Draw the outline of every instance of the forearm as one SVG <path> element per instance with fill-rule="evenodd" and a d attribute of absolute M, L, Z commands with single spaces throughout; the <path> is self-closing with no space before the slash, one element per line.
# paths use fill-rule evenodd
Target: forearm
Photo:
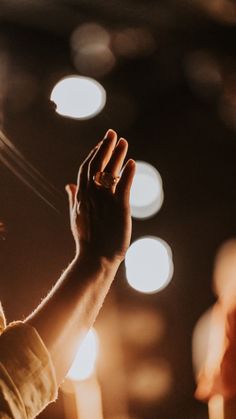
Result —
<path fill-rule="evenodd" d="M 65 271 L 52 290 L 35 311 L 25 321 L 34 327 L 39 333 L 50 353 L 56 370 L 58 384 L 62 381 L 71 365 L 79 343 L 88 330 L 92 325 L 101 307 L 117 271 L 119 264 L 112 264 L 89 258 L 76 257 Z"/>

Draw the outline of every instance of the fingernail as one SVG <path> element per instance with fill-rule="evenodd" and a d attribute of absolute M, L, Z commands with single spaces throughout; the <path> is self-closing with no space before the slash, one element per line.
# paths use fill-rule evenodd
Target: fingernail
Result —
<path fill-rule="evenodd" d="M 105 135 L 104 138 L 104 140 L 103 141 L 108 139 L 112 139 L 116 137 L 116 135 L 117 135 L 115 131 L 111 129 L 108 129 L 108 130 Z"/>
<path fill-rule="evenodd" d="M 118 142 L 117 145 L 121 143 L 126 144 L 127 144 L 127 140 L 125 138 L 121 137 Z"/>
<path fill-rule="evenodd" d="M 131 159 L 130 158 L 129 163 L 131 166 L 135 166 L 136 164 L 135 160 Z"/>

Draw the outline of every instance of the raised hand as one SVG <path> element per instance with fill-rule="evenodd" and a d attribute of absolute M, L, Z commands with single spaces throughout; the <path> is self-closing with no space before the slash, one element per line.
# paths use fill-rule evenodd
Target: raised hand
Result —
<path fill-rule="evenodd" d="M 78 175 L 77 185 L 72 184 L 67 185 L 66 189 L 69 195 L 71 227 L 76 244 L 76 248 L 80 255 L 84 255 L 101 258 L 110 261 L 114 261 L 121 262 L 124 258 L 127 249 L 130 243 L 131 231 L 131 221 L 129 200 L 130 190 L 135 172 L 135 162 L 129 159 L 124 166 L 124 162 L 128 148 L 128 144 L 126 140 L 121 137 L 117 143 L 117 135 L 115 131 L 109 130 L 106 134 L 104 140 L 100 142 L 89 154 L 80 167 Z"/>

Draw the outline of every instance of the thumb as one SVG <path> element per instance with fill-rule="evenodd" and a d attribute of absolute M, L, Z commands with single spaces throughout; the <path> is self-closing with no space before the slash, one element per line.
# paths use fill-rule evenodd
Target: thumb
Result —
<path fill-rule="evenodd" d="M 69 205 L 70 211 L 72 211 L 74 207 L 76 197 L 76 193 L 77 187 L 75 184 L 67 184 L 65 187 L 66 193 L 67 191 L 69 201 Z"/>

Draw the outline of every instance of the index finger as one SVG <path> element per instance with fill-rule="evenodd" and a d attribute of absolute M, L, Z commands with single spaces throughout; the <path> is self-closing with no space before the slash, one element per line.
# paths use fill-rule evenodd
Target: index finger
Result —
<path fill-rule="evenodd" d="M 128 160 L 124 167 L 121 178 L 118 183 L 116 189 L 115 195 L 119 197 L 122 201 L 124 205 L 124 206 L 128 207 L 129 206 L 130 192 L 133 180 L 135 173 L 136 165 L 134 159 L 129 159 L 131 160 Z"/>
<path fill-rule="evenodd" d="M 102 144 L 93 157 L 90 162 L 89 165 L 88 172 L 89 180 L 92 180 L 94 175 L 98 172 L 102 172 L 106 166 L 109 161 L 111 157 L 116 144 L 117 139 L 117 135 L 115 131 L 109 129 Z"/>

